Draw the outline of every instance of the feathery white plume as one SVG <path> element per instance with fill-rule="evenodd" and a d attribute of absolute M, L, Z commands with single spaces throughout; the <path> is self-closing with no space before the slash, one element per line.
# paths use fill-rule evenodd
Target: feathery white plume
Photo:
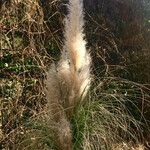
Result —
<path fill-rule="evenodd" d="M 81 0 L 70 0 L 69 4 L 68 5 L 69 13 L 66 18 L 65 22 L 65 26 L 64 37 L 65 37 L 63 49 L 62 53 L 61 58 L 57 65 L 52 65 L 47 75 L 46 86 L 47 84 L 47 91 L 48 107 L 50 110 L 52 117 L 56 122 L 60 122 L 59 130 L 58 131 L 60 135 L 60 137 L 64 137 L 64 140 L 58 140 L 62 145 L 66 138 L 70 144 L 72 139 L 71 136 L 71 132 L 68 128 L 70 129 L 69 125 L 68 124 L 69 120 L 72 115 L 74 108 L 78 102 L 84 98 L 89 88 L 91 79 L 90 76 L 90 65 L 91 61 L 90 54 L 87 52 L 86 47 L 86 42 L 84 38 L 83 27 L 84 29 L 83 8 L 83 1 Z M 64 124 L 68 125 L 66 130 L 68 133 L 68 137 L 63 136 L 60 132 L 65 130 L 64 129 L 63 124 Z M 66 148 L 62 146 L 62 148 L 66 149 Z M 62 122 L 63 119 L 63 123 Z"/>

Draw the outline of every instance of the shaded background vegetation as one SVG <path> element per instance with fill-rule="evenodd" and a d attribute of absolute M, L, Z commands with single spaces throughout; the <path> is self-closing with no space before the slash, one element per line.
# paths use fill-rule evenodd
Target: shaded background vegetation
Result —
<path fill-rule="evenodd" d="M 52 61 L 58 62 L 63 43 L 63 34 L 64 18 L 67 13 L 66 7 L 64 4 L 68 1 L 38 0 L 23 0 L 25 1 L 18 0 L 0 1 L 0 88 L 1 118 L 1 148 L 12 149 L 21 149 L 21 144 L 31 131 L 28 124 L 30 118 L 33 118 L 43 111 L 46 104 L 46 100 L 44 91 L 45 85 L 44 86 L 45 73 Z M 140 127 L 144 134 L 143 133 L 145 143 L 148 147 L 149 138 L 150 112 L 150 93 L 149 89 L 150 79 L 150 15 L 150 2 L 147 0 L 144 1 L 140 0 L 86 0 L 84 1 L 85 11 L 85 27 L 86 37 L 88 44 L 87 46 L 91 52 L 93 61 L 92 68 L 92 73 L 97 84 L 102 83 L 101 90 L 96 90 L 97 97 L 103 101 L 111 102 L 108 100 L 113 98 L 108 96 L 113 93 L 118 95 L 123 94 L 126 100 L 123 106 L 127 108 L 135 119 L 141 122 L 141 126 Z M 39 149 L 45 145 L 50 145 L 45 138 L 42 146 L 39 141 L 39 145 L 33 137 L 30 142 L 36 147 L 33 149 Z M 139 128 L 133 125 L 134 132 L 138 132 Z M 23 143 L 28 146 L 28 141 Z M 118 104 L 114 105 L 118 108 Z M 78 114 L 76 119 L 78 122 Z M 73 128 L 76 132 L 76 127 Z M 76 136 L 80 139 L 79 135 Z"/>

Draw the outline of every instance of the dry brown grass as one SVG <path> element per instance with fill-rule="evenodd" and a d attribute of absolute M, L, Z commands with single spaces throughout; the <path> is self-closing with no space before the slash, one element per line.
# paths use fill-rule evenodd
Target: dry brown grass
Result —
<path fill-rule="evenodd" d="M 119 69 L 122 74 L 124 69 L 129 73 L 124 63 L 118 64 L 112 59 L 111 55 L 115 54 L 116 57 L 121 57 L 116 44 L 117 40 L 113 34 L 107 27 L 106 20 L 103 18 L 96 16 L 95 18 L 89 14 L 86 17 L 87 20 L 86 29 L 88 40 L 88 45 L 91 49 L 93 60 L 93 71 L 96 76 L 95 83 L 91 90 L 90 100 L 96 99 L 99 103 L 89 103 L 88 107 L 83 106 L 79 107 L 70 125 L 66 125 L 66 120 L 62 120 L 59 124 L 52 122 L 52 119 L 46 107 L 47 102 L 44 89 L 45 72 L 50 65 L 52 61 L 57 61 L 59 57 L 62 46 L 62 34 L 64 14 L 60 12 L 59 7 L 60 1 L 47 0 L 44 6 L 37 0 L 32 1 L 28 0 L 11 0 L 10 3 L 7 2 L 1 7 L 0 14 L 0 85 L 1 120 L 0 141 L 0 149 L 23 149 L 27 150 L 34 149 L 72 149 L 72 147 L 67 148 L 64 144 L 69 145 L 73 145 L 73 149 L 99 149 L 100 147 L 106 150 L 106 146 L 119 150 L 143 149 L 142 144 L 136 147 L 140 142 L 147 143 L 137 138 L 139 135 L 145 136 L 141 133 L 141 129 L 145 135 L 150 133 L 148 129 L 149 125 L 149 89 L 147 85 L 142 85 L 142 84 L 126 80 L 121 81 L 121 79 L 115 78 L 115 83 L 114 80 L 115 73 L 120 74 Z M 138 113 L 133 111 L 131 122 L 136 121 L 139 133 L 134 135 L 136 142 L 125 141 L 123 137 L 119 137 L 122 141 L 118 141 L 118 131 L 112 133 L 111 125 L 114 130 L 117 125 L 122 128 L 124 132 L 128 135 L 129 132 L 125 132 L 127 128 L 124 128 L 124 124 L 130 125 L 129 120 L 125 120 L 127 110 L 123 112 L 125 105 L 120 102 L 124 97 L 131 102 L 136 102 L 134 106 L 140 110 L 140 117 L 134 114 Z M 149 76 L 147 68 L 143 69 L 145 76 L 143 76 L 146 82 L 149 80 Z M 117 108 L 112 105 L 112 100 L 116 101 L 120 104 Z M 147 56 L 147 50 L 143 58 L 145 65 L 149 61 L 144 58 Z M 71 133 L 74 137 L 65 138 L 61 135 L 70 135 Z M 136 72 L 137 69 L 133 67 L 130 72 Z M 109 108 L 113 108 L 114 113 L 111 112 Z M 88 112 L 91 118 L 87 118 L 87 112 Z M 102 97 L 104 102 L 101 106 L 101 101 Z M 113 114 L 118 113 L 118 118 Z M 60 117 L 64 112 L 63 108 Z M 99 114 L 95 117 L 93 114 Z M 91 106 L 91 110 L 89 110 L 89 106 Z M 101 141 L 101 145 L 97 143 Z M 128 56 L 123 55 L 128 59 Z M 118 85 L 117 81 L 121 82 Z M 128 86 L 121 86 L 126 85 L 128 82 Z M 69 128 L 65 128 L 69 126 L 72 126 Z M 143 64 L 140 63 L 142 68 Z M 102 21 L 102 24 L 98 23 Z M 140 52 L 136 54 L 140 55 Z M 141 128 L 141 122 L 143 123 Z M 72 144 L 67 144 L 69 142 Z"/>

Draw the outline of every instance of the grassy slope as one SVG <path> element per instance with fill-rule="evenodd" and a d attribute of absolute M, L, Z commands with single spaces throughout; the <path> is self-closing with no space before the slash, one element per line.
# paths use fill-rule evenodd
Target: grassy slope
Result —
<path fill-rule="evenodd" d="M 0 18 L 1 37 L 0 54 L 0 80 L 1 124 L 1 147 L 8 149 L 35 149 L 58 149 L 55 134 L 53 131 L 54 126 L 45 107 L 46 107 L 46 100 L 44 92 L 44 86 L 45 72 L 52 61 L 58 61 L 62 43 L 62 21 L 64 16 L 58 11 L 58 2 L 50 1 L 50 4 L 45 4 L 42 8 L 38 1 L 25 0 L 21 2 L 14 2 L 2 6 Z M 145 120 L 145 116 L 148 119 L 147 111 L 150 106 L 149 101 L 150 91 L 145 85 L 117 77 L 125 74 L 121 67 L 121 75 L 120 74 L 120 69 L 116 72 L 117 65 L 108 65 L 106 60 L 103 59 L 104 55 L 103 51 L 105 47 L 110 51 L 112 50 L 117 53 L 117 47 L 115 43 L 115 38 L 110 32 L 105 30 L 105 26 L 99 26 L 94 19 L 89 16 L 87 16 L 89 22 L 86 31 L 88 36 L 89 46 L 93 49 L 92 54 L 95 60 L 93 63 L 94 65 L 93 73 L 99 77 L 94 76 L 93 84 L 87 97 L 87 101 L 77 107 L 73 117 L 70 121 L 72 126 L 73 141 L 75 150 L 83 149 L 87 150 L 100 149 L 104 150 L 115 149 L 130 149 L 139 144 L 145 142 L 143 135 L 143 130 L 145 136 L 149 131 L 148 120 Z M 99 35 L 91 31 L 98 29 L 100 35 Z M 104 61 L 104 65 L 99 69 L 99 63 L 102 65 Z M 114 69 L 117 76 L 116 78 L 114 75 Z M 101 37 L 102 41 L 98 41 L 99 37 Z M 46 10 L 52 10 L 49 12 Z"/>

